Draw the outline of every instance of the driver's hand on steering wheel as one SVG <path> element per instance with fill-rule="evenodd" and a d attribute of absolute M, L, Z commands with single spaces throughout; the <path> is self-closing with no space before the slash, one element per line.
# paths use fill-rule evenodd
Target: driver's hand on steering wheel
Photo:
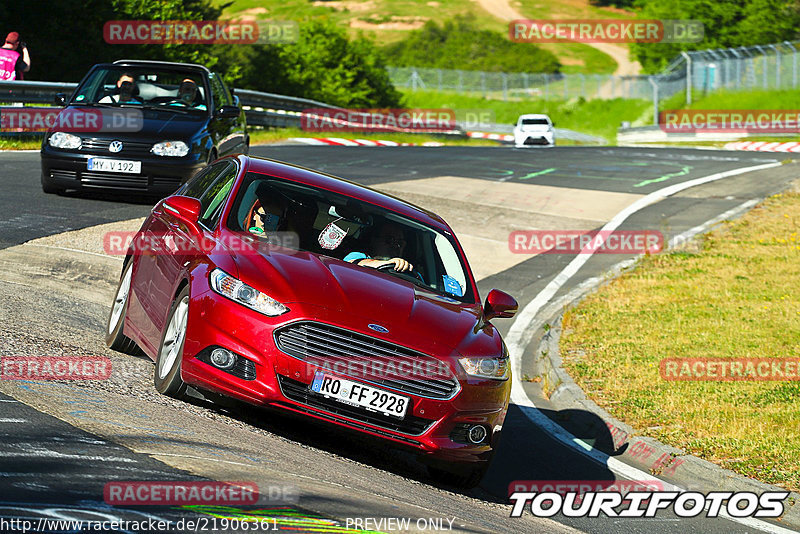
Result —
<path fill-rule="evenodd" d="M 402 258 L 397 257 L 387 260 L 363 259 L 358 262 L 359 265 L 371 267 L 376 269 L 387 265 L 393 265 L 394 270 L 399 272 L 412 271 L 414 266 Z"/>

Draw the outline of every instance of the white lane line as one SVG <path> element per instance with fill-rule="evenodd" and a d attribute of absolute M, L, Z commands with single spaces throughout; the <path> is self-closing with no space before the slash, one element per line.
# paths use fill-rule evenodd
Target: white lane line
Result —
<path fill-rule="evenodd" d="M 0 399 L 0 403 L 14 403 L 18 402 L 18 401 L 11 399 Z"/>
<path fill-rule="evenodd" d="M 0 423 L 25 423 L 29 422 L 25 419 L 15 418 L 0 418 Z"/>
<path fill-rule="evenodd" d="M 544 415 L 525 392 L 520 381 L 522 357 L 525 348 L 535 333 L 535 328 L 529 328 L 539 310 L 549 302 L 555 294 L 593 255 L 592 251 L 588 250 L 576 256 L 517 316 L 506 337 L 506 342 L 512 362 L 512 367 L 515 378 L 512 385 L 511 400 L 518 406 L 528 408 L 520 410 L 531 421 L 559 441 L 602 465 L 606 466 L 613 472 L 630 480 L 649 480 L 658 479 L 654 475 L 644 472 L 602 452 L 593 448 Z M 607 235 L 633 214 L 646 207 L 686 189 L 732 176 L 780 166 L 781 162 L 776 162 L 723 172 L 666 187 L 653 192 L 638 200 L 620 212 L 600 230 L 599 236 Z M 722 517 L 760 531 L 781 534 L 794 534 L 797 532 L 753 518 L 737 518 L 721 513 Z M 730 211 L 741 210 L 749 201 Z M 698 228 L 704 227 L 710 223 L 705 223 Z"/>
<path fill-rule="evenodd" d="M 31 448 L 29 450 L 22 452 L 4 451 L 1 453 L 3 457 L 21 457 L 25 458 L 34 457 L 56 458 L 63 459 L 72 459 L 86 461 L 117 462 L 128 463 L 135 463 L 136 460 L 128 458 L 108 456 L 93 456 L 78 454 L 67 454 L 47 449 Z"/>
<path fill-rule="evenodd" d="M 25 245 L 29 246 L 47 248 L 62 250 L 78 253 L 92 255 L 114 260 L 117 261 L 124 261 L 124 255 L 112 255 L 83 250 L 60 246 L 27 242 Z"/>

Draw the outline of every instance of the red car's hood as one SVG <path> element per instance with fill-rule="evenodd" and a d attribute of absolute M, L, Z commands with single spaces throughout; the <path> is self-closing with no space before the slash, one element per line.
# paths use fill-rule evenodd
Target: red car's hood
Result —
<path fill-rule="evenodd" d="M 240 279 L 292 308 L 303 308 L 304 304 L 322 307 L 332 312 L 340 326 L 372 334 L 406 346 L 413 345 L 420 350 L 442 354 L 464 346 L 474 336 L 487 337 L 485 329 L 475 333 L 481 312 L 480 304 L 466 305 L 427 291 L 392 275 L 357 266 L 332 258 L 304 252 L 286 254 L 272 253 L 235 256 Z M 380 334 L 367 329 L 368 324 L 377 324 L 388 329 L 390 333 Z M 493 331 L 484 342 L 490 341 L 497 335 Z"/>

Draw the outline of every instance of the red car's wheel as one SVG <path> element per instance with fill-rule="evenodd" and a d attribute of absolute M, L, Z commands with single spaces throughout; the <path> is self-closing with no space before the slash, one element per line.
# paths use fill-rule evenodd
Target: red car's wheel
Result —
<path fill-rule="evenodd" d="M 186 386 L 180 375 L 181 363 L 188 319 L 189 297 L 189 289 L 187 285 L 175 299 L 172 304 L 167 322 L 167 326 L 162 336 L 157 355 L 154 376 L 154 386 L 162 394 L 176 398 L 181 398 L 186 390 Z"/>
<path fill-rule="evenodd" d="M 131 260 L 124 268 L 118 287 L 113 305 L 109 315 L 106 333 L 106 345 L 113 350 L 127 354 L 139 354 L 140 351 L 134 341 L 124 335 L 123 330 L 124 322 L 128 306 L 128 300 L 131 284 L 132 267 L 133 263 Z"/>

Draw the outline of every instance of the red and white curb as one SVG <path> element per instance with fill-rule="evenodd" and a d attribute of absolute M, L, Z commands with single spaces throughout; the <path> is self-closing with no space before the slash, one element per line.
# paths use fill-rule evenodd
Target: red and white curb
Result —
<path fill-rule="evenodd" d="M 467 135 L 472 138 L 487 139 L 499 141 L 514 142 L 514 136 L 510 134 L 504 134 L 481 132 L 467 132 Z"/>
<path fill-rule="evenodd" d="M 401 143 L 385 140 L 376 140 L 354 139 L 327 137 L 317 138 L 307 137 L 293 137 L 288 140 L 305 144 L 321 146 L 323 145 L 332 146 L 370 146 L 374 147 L 397 146 L 434 146 L 432 147 L 444 146 L 444 143 L 430 142 L 426 142 L 421 144 L 411 143 Z"/>
<path fill-rule="evenodd" d="M 741 142 L 733 142 L 725 144 L 723 149 L 730 150 L 742 150 L 749 151 L 772 152 L 800 152 L 800 142 L 771 142 L 743 141 Z"/>

